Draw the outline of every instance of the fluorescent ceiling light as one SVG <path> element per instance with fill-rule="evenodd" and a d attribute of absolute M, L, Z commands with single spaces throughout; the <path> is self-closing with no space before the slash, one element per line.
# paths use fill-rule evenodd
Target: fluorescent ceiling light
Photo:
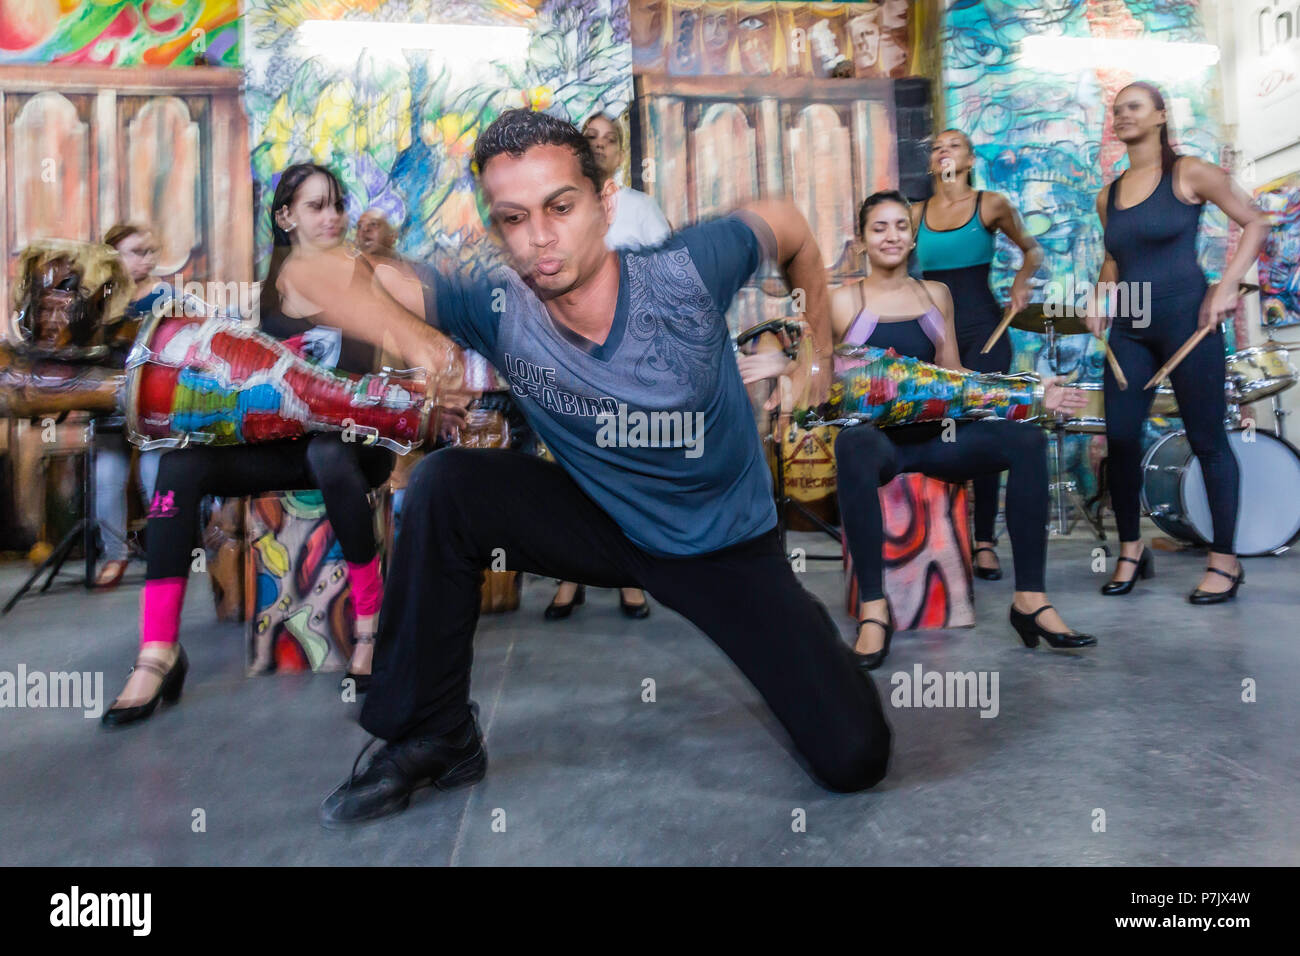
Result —
<path fill-rule="evenodd" d="M 526 58 L 530 37 L 529 27 L 461 24 L 307 20 L 296 29 L 297 44 L 310 55 L 319 56 L 341 63 L 355 62 L 363 49 L 375 56 L 397 58 L 406 50 L 422 50 L 431 52 L 454 73 L 478 73 L 491 61 L 523 62 Z"/>
<path fill-rule="evenodd" d="M 1028 36 L 1021 42 L 1021 62 L 1026 68 L 1057 72 L 1073 72 L 1098 69 L 1125 69 L 1155 76 L 1174 78 L 1192 78 L 1220 61 L 1220 48 L 1211 44 L 1159 40 L 1143 38 L 1066 37 L 1062 36 Z"/>

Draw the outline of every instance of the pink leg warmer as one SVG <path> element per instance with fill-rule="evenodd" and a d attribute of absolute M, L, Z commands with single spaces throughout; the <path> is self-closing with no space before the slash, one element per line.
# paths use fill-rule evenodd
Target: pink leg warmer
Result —
<path fill-rule="evenodd" d="M 146 580 L 141 599 L 141 614 L 140 625 L 141 645 L 152 642 L 176 643 L 178 639 L 179 624 L 187 581 L 185 577 Z"/>
<path fill-rule="evenodd" d="M 379 612 L 382 606 L 383 586 L 380 570 L 380 559 L 377 554 L 371 561 L 364 564 L 356 564 L 348 562 L 352 598 L 356 615 L 360 617 L 370 616 Z"/>

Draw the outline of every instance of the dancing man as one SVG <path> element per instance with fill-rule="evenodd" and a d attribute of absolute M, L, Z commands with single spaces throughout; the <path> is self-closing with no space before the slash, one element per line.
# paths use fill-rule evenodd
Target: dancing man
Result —
<path fill-rule="evenodd" d="M 830 375 L 829 300 L 821 255 L 804 217 L 786 201 L 757 201 L 719 220 L 685 229 L 654 250 L 615 252 L 605 246 L 616 186 L 601 175 L 586 139 L 573 125 L 541 113 L 514 109 L 503 114 L 477 139 L 474 159 L 495 232 L 514 267 L 482 282 L 428 271 L 423 303 L 398 295 L 407 312 L 339 281 L 331 256 L 301 257 L 295 264 L 310 287 L 323 283 L 333 322 L 360 336 L 391 332 L 401 348 L 434 353 L 413 313 L 488 358 L 508 377 L 516 400 L 559 463 L 454 446 L 429 455 L 413 472 L 381 616 L 372 687 L 361 716 L 362 726 L 384 741 L 367 766 L 328 795 L 320 810 L 325 826 L 341 826 L 400 812 L 418 786 L 455 787 L 482 779 L 487 758 L 468 694 L 481 571 L 502 551 L 509 568 L 609 587 L 640 587 L 699 627 L 728 655 L 763 696 L 820 783 L 839 792 L 869 788 L 883 777 L 892 739 L 874 683 L 857 668 L 828 611 L 798 584 L 778 537 L 771 483 L 723 314 L 765 255 L 775 257 L 791 287 L 802 289 L 819 361 L 809 384 L 815 402 L 824 399 Z M 647 420 L 663 427 L 652 437 L 641 427 Z"/>

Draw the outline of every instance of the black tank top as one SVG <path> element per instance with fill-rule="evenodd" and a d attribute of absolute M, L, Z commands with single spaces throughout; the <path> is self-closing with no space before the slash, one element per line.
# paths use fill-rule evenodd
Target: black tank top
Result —
<path fill-rule="evenodd" d="M 301 335 L 305 336 L 304 355 L 319 364 L 354 374 L 367 374 L 377 371 L 379 349 L 369 343 L 342 334 L 341 329 L 312 321 L 312 317 L 289 316 L 278 310 L 268 310 L 261 314 L 260 329 L 281 341 Z M 373 269 L 363 255 L 355 258 L 355 265 L 351 285 L 355 288 L 369 285 Z"/>
<path fill-rule="evenodd" d="M 1118 282 L 1150 282 L 1151 297 L 1158 298 L 1187 293 L 1191 289 L 1205 289 L 1206 281 L 1197 259 L 1196 245 L 1199 223 L 1204 204 L 1188 204 L 1178 198 L 1172 189 L 1176 164 L 1164 171 L 1157 186 L 1146 199 L 1132 207 L 1121 209 L 1116 206 L 1117 180 L 1110 185 L 1106 202 L 1107 218 L 1104 235 L 1105 249 L 1118 265 Z"/>

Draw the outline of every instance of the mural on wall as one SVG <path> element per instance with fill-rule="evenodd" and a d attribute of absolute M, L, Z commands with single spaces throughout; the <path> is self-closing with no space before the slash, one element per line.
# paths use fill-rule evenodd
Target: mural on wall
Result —
<path fill-rule="evenodd" d="M 367 207 L 379 208 L 399 230 L 398 252 L 416 259 L 450 257 L 466 264 L 484 259 L 485 212 L 477 196 L 469 163 L 476 134 L 506 109 L 527 106 L 578 122 L 599 108 L 614 115 L 622 113 L 631 97 L 631 62 L 626 5 L 612 0 L 448 0 L 428 9 L 402 0 L 248 0 L 246 7 L 246 101 L 252 130 L 258 275 L 264 274 L 272 243 L 268 202 L 282 169 L 295 162 L 312 161 L 332 167 L 345 186 L 347 212 L 353 223 Z M 473 55 L 473 65 L 465 66 L 465 33 L 455 34 L 461 49 L 354 49 L 339 56 L 304 46 L 297 31 L 306 19 L 377 23 L 432 22 L 442 25 L 527 28 L 527 37 L 517 56 Z"/>
<path fill-rule="evenodd" d="M 1256 190 L 1255 196 L 1259 207 L 1269 215 L 1272 227 L 1259 260 L 1259 277 L 1261 304 L 1261 323 L 1268 328 L 1300 324 L 1300 172 L 1268 183 Z"/>
<path fill-rule="evenodd" d="M 1116 92 L 1130 81 L 1147 78 L 1161 88 L 1169 105 L 1177 149 L 1217 162 L 1221 138 L 1219 121 L 1213 110 L 1214 73 L 1208 69 L 1193 78 L 1173 79 L 1116 68 L 1058 72 L 1027 68 L 1021 61 L 1020 44 L 1033 35 L 1205 42 L 1199 2 L 1071 0 L 1045 5 L 1035 0 L 992 0 L 949 4 L 943 24 L 943 63 L 947 124 L 968 133 L 975 148 L 977 186 L 1006 194 L 1022 213 L 1027 229 L 1043 247 L 1046 262 L 1034 280 L 1034 301 L 1044 299 L 1044 282 L 1095 282 L 1104 256 L 1100 223 L 1095 212 L 1095 195 L 1126 166 L 1124 149 L 1111 130 L 1110 107 Z M 1085 381 L 1100 381 L 1103 357 L 1097 343 L 1084 335 L 1059 338 L 1058 371 Z M 1222 271 L 1227 245 L 1228 221 L 1221 211 L 1209 206 L 1202 220 L 1200 259 L 1211 281 Z M 1086 496 L 1096 493 L 1096 476 L 1088 462 L 1090 445 L 1103 440 L 1073 435 L 1066 440 L 1067 468 Z M 1013 329 L 1014 371 L 1050 371 L 1042 337 Z M 995 293 L 1005 302 L 1021 253 L 1000 235 L 992 274 Z"/>
<path fill-rule="evenodd" d="M 894 78 L 922 73 L 924 29 L 918 21 L 929 7 L 902 0 L 882 2 L 809 3 L 799 2 L 707 2 L 703 0 L 631 0 L 631 24 L 634 66 L 638 73 L 664 73 L 677 76 L 716 75 Z"/>
<path fill-rule="evenodd" d="M 185 66 L 198 64 L 239 67 L 239 0 L 0 0 L 0 64 L 37 63 L 118 66 Z"/>

